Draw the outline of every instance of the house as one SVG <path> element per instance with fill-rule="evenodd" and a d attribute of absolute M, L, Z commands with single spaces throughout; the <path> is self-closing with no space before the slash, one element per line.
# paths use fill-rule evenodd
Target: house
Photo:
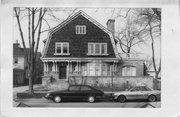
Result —
<path fill-rule="evenodd" d="M 84 11 L 79 11 L 64 21 L 56 27 L 50 31 L 46 41 L 42 55 L 42 60 L 44 64 L 44 77 L 42 80 L 43 85 L 53 89 L 60 88 L 64 88 L 71 84 L 85 84 L 92 85 L 95 87 L 99 87 L 104 90 L 113 90 L 111 89 L 123 90 L 131 86 L 141 84 L 150 85 L 148 86 L 152 87 L 152 78 L 144 76 L 144 65 L 143 60 L 137 59 L 123 59 L 119 55 L 114 37 L 115 21 L 114 19 L 109 19 L 107 22 L 107 28 L 103 26 L 88 15 Z"/>
<path fill-rule="evenodd" d="M 16 43 L 13 43 L 13 83 L 14 87 L 16 85 L 21 85 L 28 84 L 28 77 L 27 66 L 27 62 L 25 58 L 24 49 L 22 48 L 21 47 L 19 43 L 18 42 L 17 40 Z M 41 57 L 41 53 L 39 51 L 37 54 L 37 65 L 38 63 L 37 68 L 37 74 L 38 74 L 42 71 L 43 71 L 42 62 L 40 58 Z M 29 54 L 30 50 L 29 48 L 28 48 L 26 48 Z M 35 81 L 37 80 L 35 79 L 34 79 Z"/>
<path fill-rule="evenodd" d="M 24 84 L 25 82 L 25 74 L 26 76 L 25 67 L 26 65 L 25 64 L 26 62 L 25 61 L 23 48 L 21 48 L 19 43 L 18 42 L 17 40 L 16 43 L 13 44 L 13 85 L 17 85 Z"/>

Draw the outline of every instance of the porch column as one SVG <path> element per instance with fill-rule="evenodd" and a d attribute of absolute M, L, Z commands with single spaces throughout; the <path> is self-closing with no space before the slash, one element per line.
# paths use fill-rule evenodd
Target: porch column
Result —
<path fill-rule="evenodd" d="M 57 62 L 55 60 L 55 73 L 57 73 L 58 72 L 57 67 Z"/>
<path fill-rule="evenodd" d="M 44 66 L 44 75 L 47 71 L 46 64 L 46 62 L 43 62 Z"/>
<path fill-rule="evenodd" d="M 79 75 L 79 61 L 75 61 L 77 62 L 77 72 Z"/>
<path fill-rule="evenodd" d="M 56 72 L 55 63 L 55 61 L 53 61 L 52 71 L 55 72 Z"/>
<path fill-rule="evenodd" d="M 115 62 L 113 62 L 113 67 L 112 71 L 114 72 L 112 72 L 114 76 L 115 72 Z"/>
<path fill-rule="evenodd" d="M 70 61 L 68 61 L 67 70 L 67 75 L 69 78 L 70 70 Z"/>
<path fill-rule="evenodd" d="M 49 72 L 49 67 L 48 62 L 46 62 L 46 66 L 47 70 L 46 68 L 48 74 Z"/>
<path fill-rule="evenodd" d="M 69 65 L 70 63 L 69 67 L 70 65 L 70 71 L 69 69 L 71 75 L 72 73 L 72 61 L 70 61 Z"/>
<path fill-rule="evenodd" d="M 79 71 L 80 75 L 82 70 L 81 69 L 81 61 L 79 61 Z"/>
<path fill-rule="evenodd" d="M 113 63 L 113 73 L 115 74 L 117 71 L 117 62 L 115 60 Z"/>

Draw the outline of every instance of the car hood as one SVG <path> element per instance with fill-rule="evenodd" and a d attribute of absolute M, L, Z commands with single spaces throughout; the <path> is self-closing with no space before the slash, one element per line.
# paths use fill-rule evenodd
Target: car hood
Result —
<path fill-rule="evenodd" d="M 114 92 L 114 95 L 127 94 L 131 93 L 129 92 L 131 91 L 116 91 L 118 92 Z"/>
<path fill-rule="evenodd" d="M 123 94 L 124 95 L 133 93 L 130 91 L 118 91 L 113 93 L 115 94 L 113 95 L 119 95 Z M 149 93 L 156 94 L 160 94 L 162 92 L 158 90 L 154 90 L 152 91 L 146 91 Z"/>

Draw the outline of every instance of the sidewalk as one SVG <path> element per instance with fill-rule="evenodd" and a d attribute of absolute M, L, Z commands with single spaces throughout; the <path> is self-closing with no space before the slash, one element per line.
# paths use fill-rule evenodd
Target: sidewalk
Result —
<path fill-rule="evenodd" d="M 161 108 L 161 102 L 149 102 L 149 103 L 142 106 L 141 108 Z"/>

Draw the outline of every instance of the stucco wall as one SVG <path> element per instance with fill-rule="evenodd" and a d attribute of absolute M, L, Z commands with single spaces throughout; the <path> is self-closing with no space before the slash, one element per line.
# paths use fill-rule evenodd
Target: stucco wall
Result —
<path fill-rule="evenodd" d="M 113 77 L 113 80 L 112 77 L 91 77 L 87 76 L 89 77 L 70 77 L 69 80 L 69 84 L 85 84 L 100 88 L 102 90 L 107 91 L 111 91 L 113 86 L 113 91 L 114 90 L 125 90 L 135 86 L 141 85 L 145 85 L 149 87 L 153 88 L 153 78 L 151 77 Z M 113 82 L 113 85 L 112 84 Z"/>
<path fill-rule="evenodd" d="M 75 76 L 77 77 L 70 77 L 67 79 L 53 79 L 52 77 L 51 81 L 49 78 L 49 81 L 47 85 L 46 85 L 48 89 L 58 90 L 56 89 L 62 90 L 68 88 L 69 85 L 78 84 L 80 84 L 91 85 L 91 86 L 99 88 L 104 91 L 112 91 L 112 87 L 113 87 L 113 90 L 116 91 L 122 91 L 130 88 L 136 86 L 141 85 L 145 85 L 151 88 L 153 88 L 153 78 L 151 77 L 113 77 L 113 80 L 112 77 L 89 77 L 91 76 L 85 77 L 81 77 Z M 113 86 L 112 86 L 112 82 L 113 82 Z"/>

